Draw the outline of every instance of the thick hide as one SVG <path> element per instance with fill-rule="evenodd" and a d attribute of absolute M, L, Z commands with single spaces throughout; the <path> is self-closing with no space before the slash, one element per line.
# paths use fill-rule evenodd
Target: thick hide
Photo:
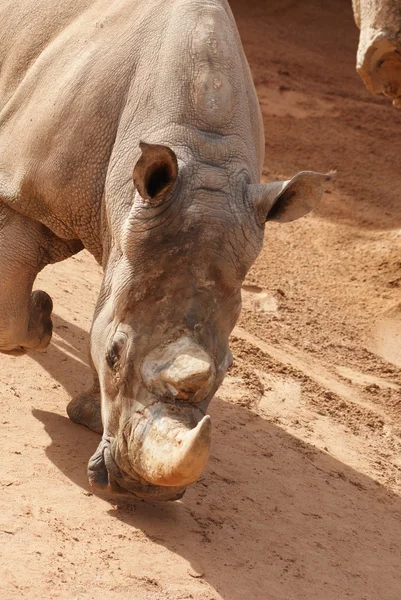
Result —
<path fill-rule="evenodd" d="M 285 223 L 304 216 L 318 204 L 329 175 L 305 171 L 284 182 L 260 183 L 264 154 L 263 124 L 253 82 L 230 7 L 226 0 L 69 0 L 20 0 L 0 3 L 0 314 L 0 351 L 17 354 L 45 348 L 51 339 L 51 301 L 45 292 L 31 290 L 37 273 L 47 264 L 64 259 L 85 247 L 102 264 L 104 275 L 91 329 L 90 358 L 94 383 L 68 404 L 69 418 L 102 433 L 102 440 L 88 465 L 89 480 L 95 488 L 150 499 L 169 500 L 179 498 L 203 473 L 212 447 L 212 426 L 206 410 L 232 362 L 228 339 L 241 309 L 241 284 L 262 247 L 266 221 Z"/>

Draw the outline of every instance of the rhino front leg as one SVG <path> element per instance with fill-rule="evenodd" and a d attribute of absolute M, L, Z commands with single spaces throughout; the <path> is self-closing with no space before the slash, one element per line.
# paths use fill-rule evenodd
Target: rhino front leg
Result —
<path fill-rule="evenodd" d="M 42 291 L 32 291 L 32 287 L 37 274 L 47 263 L 46 258 L 46 237 L 44 228 L 41 224 L 20 215 L 0 202 L 0 352 L 15 355 L 22 354 L 30 350 L 44 350 L 49 344 L 52 334 L 52 323 L 51 319 L 52 301 L 49 295 Z"/>
<path fill-rule="evenodd" d="M 99 434 L 102 435 L 103 431 L 103 426 L 101 417 L 100 388 L 99 381 L 96 373 L 94 376 L 94 383 L 91 389 L 80 394 L 71 400 L 67 406 L 67 413 L 70 419 L 74 422 L 85 426 Z"/>

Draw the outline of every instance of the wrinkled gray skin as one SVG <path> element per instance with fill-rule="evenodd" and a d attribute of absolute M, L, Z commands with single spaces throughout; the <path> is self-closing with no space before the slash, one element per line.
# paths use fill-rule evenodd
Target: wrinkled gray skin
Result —
<path fill-rule="evenodd" d="M 357 69 L 369 91 L 376 94 L 384 94 L 391 98 L 395 107 L 401 108 L 401 0 L 353 0 L 353 10 L 356 23 L 360 30 L 360 36 L 357 57 Z"/>
<path fill-rule="evenodd" d="M 308 212 L 319 201 L 327 175 L 303 172 L 288 182 L 259 185 L 264 152 L 263 128 L 255 90 L 232 15 L 226 1 L 154 0 L 69 0 L 1 1 L 0 60 L 0 351 L 13 354 L 45 349 L 51 339 L 51 300 L 45 292 L 31 292 L 35 276 L 46 265 L 66 258 L 86 247 L 103 267 L 104 276 L 91 331 L 91 361 L 95 378 L 91 390 L 72 400 L 67 409 L 70 418 L 102 433 L 102 440 L 88 467 L 91 485 L 150 499 L 176 499 L 202 473 L 210 450 L 211 426 L 206 410 L 232 359 L 227 340 L 241 309 L 241 282 L 262 248 L 265 220 L 290 221 Z"/>

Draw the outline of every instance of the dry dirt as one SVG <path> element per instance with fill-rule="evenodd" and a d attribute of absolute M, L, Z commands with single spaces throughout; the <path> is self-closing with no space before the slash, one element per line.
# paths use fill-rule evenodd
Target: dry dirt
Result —
<path fill-rule="evenodd" d="M 90 493 L 85 467 L 98 442 L 97 435 L 68 421 L 64 410 L 69 399 L 88 385 L 87 345 L 91 316 L 102 273 L 86 253 L 43 271 L 36 284 L 52 294 L 55 305 L 55 336 L 47 352 L 22 358 L 1 357 L 0 394 L 2 434 L 0 442 L 2 456 L 0 518 L 1 558 L 0 597 L 9 600 L 20 598 L 174 600 L 399 600 L 401 596 L 401 223 L 400 135 L 401 115 L 385 99 L 369 96 L 354 70 L 358 34 L 353 21 L 350 1 L 233 0 L 233 6 L 262 105 L 266 134 L 265 179 L 286 178 L 301 169 L 338 170 L 338 176 L 317 213 L 288 226 L 268 225 L 264 251 L 245 282 L 243 314 L 231 341 L 236 363 L 210 409 L 214 424 L 214 443 L 209 465 L 202 478 L 180 502 L 161 505 L 103 499 Z"/>

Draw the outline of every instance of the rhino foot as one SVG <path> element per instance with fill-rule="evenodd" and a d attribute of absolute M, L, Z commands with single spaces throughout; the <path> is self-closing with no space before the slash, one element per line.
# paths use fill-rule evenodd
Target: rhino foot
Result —
<path fill-rule="evenodd" d="M 103 426 L 101 417 L 100 398 L 100 393 L 92 389 L 77 396 L 71 400 L 67 406 L 67 413 L 70 419 L 74 422 L 85 426 L 99 434 L 102 435 L 103 431 Z"/>
<path fill-rule="evenodd" d="M 53 303 L 51 298 L 46 292 L 39 290 L 35 290 L 31 295 L 31 300 L 29 326 L 29 338 L 27 350 L 31 349 L 38 351 L 45 350 L 49 344 L 52 336 L 53 325 L 52 324 L 51 315 L 53 307 Z"/>
<path fill-rule="evenodd" d="M 33 350 L 36 351 L 44 351 L 48 346 L 51 340 L 53 327 L 51 317 L 53 307 L 53 303 L 51 298 L 45 291 L 37 290 L 30 295 L 28 326 L 24 325 L 23 318 L 11 320 L 11 324 L 2 330 L 0 321 L 0 352 L 9 355 L 18 356 Z"/>

